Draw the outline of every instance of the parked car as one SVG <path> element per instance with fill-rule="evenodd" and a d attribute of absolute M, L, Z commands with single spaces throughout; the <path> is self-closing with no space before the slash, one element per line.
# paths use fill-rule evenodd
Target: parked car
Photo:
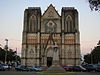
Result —
<path fill-rule="evenodd" d="M 12 67 L 12 65 L 10 64 L 8 64 L 8 69 L 9 71 Z"/>
<path fill-rule="evenodd" d="M 72 71 L 73 70 L 73 66 L 71 65 L 63 65 L 62 67 L 67 71 Z"/>
<path fill-rule="evenodd" d="M 87 70 L 81 66 L 73 66 L 73 71 L 84 72 Z"/>
<path fill-rule="evenodd" d="M 37 66 L 33 66 L 29 69 L 32 71 L 37 71 L 35 72 L 40 71 L 38 72 L 43 71 L 42 67 Z"/>
<path fill-rule="evenodd" d="M 7 69 L 9 68 L 7 64 L 1 64 L 5 70 L 9 70 Z"/>
<path fill-rule="evenodd" d="M 0 71 L 5 71 L 4 67 L 0 64 Z"/>
<path fill-rule="evenodd" d="M 15 70 L 20 71 L 30 71 L 30 68 L 26 67 L 28 66 L 22 65 L 17 65 L 19 66 L 15 67 Z"/>
<path fill-rule="evenodd" d="M 96 71 L 99 72 L 100 72 L 100 64 L 96 64 L 95 67 L 96 67 Z"/>
<path fill-rule="evenodd" d="M 90 72 L 91 71 L 96 71 L 96 67 L 92 64 L 88 64 L 86 65 L 82 65 L 82 68 L 83 66 L 86 70 L 86 71 Z"/>

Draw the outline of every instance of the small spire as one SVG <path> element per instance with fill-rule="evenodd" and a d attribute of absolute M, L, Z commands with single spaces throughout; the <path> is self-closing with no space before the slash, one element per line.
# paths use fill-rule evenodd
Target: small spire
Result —
<path fill-rule="evenodd" d="M 53 6 L 51 3 L 50 6 Z"/>
<path fill-rule="evenodd" d="M 55 8 L 51 3 L 49 6 L 50 7 L 54 7 Z"/>

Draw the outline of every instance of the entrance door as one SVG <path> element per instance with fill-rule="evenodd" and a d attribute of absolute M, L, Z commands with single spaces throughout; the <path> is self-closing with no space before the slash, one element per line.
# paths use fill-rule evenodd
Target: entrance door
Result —
<path fill-rule="evenodd" d="M 49 68 L 52 64 L 52 62 L 53 58 L 51 57 L 47 57 L 47 65 Z"/>

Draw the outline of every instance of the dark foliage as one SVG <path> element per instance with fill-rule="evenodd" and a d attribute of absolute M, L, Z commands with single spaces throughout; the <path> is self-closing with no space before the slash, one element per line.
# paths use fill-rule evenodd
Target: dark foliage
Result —
<path fill-rule="evenodd" d="M 94 48 L 90 54 L 88 54 L 84 55 L 84 62 L 89 64 L 93 63 L 94 64 L 100 63 L 100 46 L 98 46 Z"/>
<path fill-rule="evenodd" d="M 95 47 L 91 53 L 92 55 L 92 60 L 94 64 L 99 63 L 100 63 L 100 46 L 96 46 L 98 47 Z"/>
<path fill-rule="evenodd" d="M 100 0 L 88 0 L 90 7 L 91 10 L 94 11 L 92 10 L 99 11 L 100 11 Z"/>
<path fill-rule="evenodd" d="M 84 55 L 84 62 L 90 64 L 91 64 L 91 54 L 88 54 Z"/>
<path fill-rule="evenodd" d="M 4 62 L 5 60 L 5 53 L 7 52 L 7 62 L 11 61 L 9 62 L 16 61 L 16 62 L 21 60 L 20 59 L 20 58 L 17 54 L 16 56 L 16 51 L 15 51 L 11 49 L 7 50 L 8 51 L 5 50 L 0 47 L 0 61 Z"/>

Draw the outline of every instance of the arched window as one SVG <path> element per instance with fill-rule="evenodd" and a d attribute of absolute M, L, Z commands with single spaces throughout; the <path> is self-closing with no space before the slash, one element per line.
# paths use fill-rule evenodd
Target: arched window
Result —
<path fill-rule="evenodd" d="M 32 15 L 29 20 L 29 32 L 37 32 L 37 22 L 36 24 L 37 20 L 36 22 L 36 16 Z"/>
<path fill-rule="evenodd" d="M 69 14 L 66 18 L 65 25 L 65 32 L 73 32 L 73 21 L 71 16 Z"/>

